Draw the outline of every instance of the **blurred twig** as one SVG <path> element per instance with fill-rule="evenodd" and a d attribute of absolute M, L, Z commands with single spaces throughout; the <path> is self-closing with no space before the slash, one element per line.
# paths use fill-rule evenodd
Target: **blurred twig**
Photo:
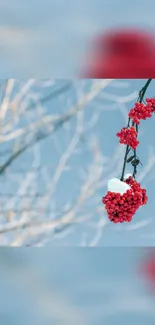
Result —
<path fill-rule="evenodd" d="M 92 87 L 89 93 L 88 93 L 81 98 L 76 106 L 71 108 L 67 113 L 62 116 L 57 116 L 59 117 L 54 118 L 51 116 L 47 116 L 45 117 L 40 121 L 34 124 L 34 127 L 36 127 L 46 123 L 47 124 L 52 122 L 53 120 L 52 127 L 52 128 L 50 132 L 46 134 L 46 132 L 35 136 L 35 138 L 25 145 L 20 148 L 12 155 L 8 159 L 1 167 L 0 165 L 0 176 L 6 169 L 6 168 L 10 166 L 15 159 L 29 147 L 32 146 L 39 141 L 43 140 L 50 135 L 59 128 L 66 122 L 76 114 L 82 109 L 83 109 L 85 105 L 95 97 L 103 88 L 105 86 L 111 81 L 109 80 L 105 80 L 101 82 L 96 82 Z M 26 130 L 21 129 L 21 130 L 16 131 L 13 133 L 15 137 L 20 135 L 26 133 Z M 8 138 L 8 136 L 4 137 L 2 137 L 1 142 L 3 142 L 5 138 Z M 11 139 L 13 138 L 12 136 Z"/>

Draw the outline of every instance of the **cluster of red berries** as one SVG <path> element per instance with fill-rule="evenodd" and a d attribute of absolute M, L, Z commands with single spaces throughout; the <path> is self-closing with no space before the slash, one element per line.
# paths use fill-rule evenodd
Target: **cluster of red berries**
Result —
<path fill-rule="evenodd" d="M 130 176 L 129 178 L 125 180 L 125 183 L 129 185 L 132 189 L 134 193 L 138 191 L 139 193 L 141 190 L 141 196 L 142 194 L 141 200 L 141 204 L 139 205 L 145 205 L 147 203 L 148 199 L 147 195 L 146 194 L 146 189 L 141 188 L 141 187 L 140 183 L 139 183 Z"/>
<path fill-rule="evenodd" d="M 118 137 L 120 137 L 120 141 L 118 141 L 122 144 L 129 145 L 132 149 L 136 149 L 139 143 L 139 141 L 137 139 L 137 133 L 134 127 L 125 127 L 121 129 L 122 130 L 115 135 Z"/>
<path fill-rule="evenodd" d="M 155 98 L 147 98 L 146 101 L 146 102 L 149 107 L 150 105 L 152 109 L 152 113 L 154 113 L 155 111 Z"/>
<path fill-rule="evenodd" d="M 131 221 L 133 216 L 139 207 L 147 203 L 147 201 L 146 190 L 141 188 L 140 184 L 138 183 L 130 177 L 128 179 L 124 181 L 126 183 L 132 188 L 128 190 L 123 194 L 108 191 L 105 197 L 102 198 L 102 202 L 105 204 L 105 208 L 107 212 L 108 216 L 108 217 L 112 222 L 117 223 L 129 222 Z"/>
<path fill-rule="evenodd" d="M 139 124 L 140 122 L 140 120 L 145 120 L 152 117 L 152 113 L 155 112 L 155 100 L 154 98 L 146 99 L 146 105 L 142 103 L 136 102 L 134 108 L 132 108 L 129 112 L 128 116 L 132 119 L 135 124 Z"/>
<path fill-rule="evenodd" d="M 130 189 L 129 189 L 123 194 L 108 191 L 105 197 L 102 198 L 102 201 L 105 206 L 108 216 L 111 221 L 115 223 L 129 222 L 132 220 L 133 216 L 139 207 L 147 203 L 148 198 L 146 194 L 146 189 L 141 188 L 140 184 L 135 181 L 131 176 L 127 179 L 123 181 L 129 185 Z M 130 110 L 128 115 L 132 120 L 133 123 L 131 127 L 129 126 L 123 128 L 115 135 L 120 138 L 120 143 L 130 146 L 135 151 L 139 143 L 137 139 L 138 132 L 137 132 L 133 124 L 139 124 L 141 120 L 145 120 L 148 118 L 152 117 L 152 114 L 155 113 L 155 98 L 147 98 L 145 104 L 136 101 L 134 108 Z"/>

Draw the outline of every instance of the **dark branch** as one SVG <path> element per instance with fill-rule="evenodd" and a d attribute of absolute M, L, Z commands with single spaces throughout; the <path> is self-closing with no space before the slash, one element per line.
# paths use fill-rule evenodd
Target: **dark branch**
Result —
<path fill-rule="evenodd" d="M 148 79 L 146 83 L 142 89 L 140 90 L 139 95 L 137 102 L 142 103 L 146 92 L 152 80 L 153 79 Z M 128 155 L 130 147 L 131 146 L 127 145 L 125 153 L 124 161 L 123 165 L 122 174 L 120 180 L 123 181 L 124 179 L 124 175 L 127 161 L 128 157 Z M 133 174 L 134 179 L 137 173 L 137 165 L 135 163 Z M 134 149 L 134 158 L 137 159 L 136 149 L 135 151 Z M 130 119 L 129 117 L 127 127 L 131 126 L 130 125 Z M 138 126 L 136 123 L 136 127 L 137 135 L 138 133 Z M 132 124 L 134 127 L 135 123 Z"/>

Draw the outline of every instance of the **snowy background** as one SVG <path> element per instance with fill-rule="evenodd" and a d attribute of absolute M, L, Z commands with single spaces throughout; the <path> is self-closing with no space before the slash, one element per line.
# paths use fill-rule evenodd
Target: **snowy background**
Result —
<path fill-rule="evenodd" d="M 154 0 L 134 1 L 114 0 L 92 0 L 78 1 L 74 0 L 70 1 L 62 0 L 46 0 L 42 1 L 36 0 L 31 1 L 9 0 L 1 0 L 0 5 L 0 42 L 1 46 L 0 55 L 0 67 L 1 77 L 28 78 L 34 77 L 39 78 L 51 78 L 51 76 L 63 78 L 78 75 L 90 41 L 93 35 L 103 32 L 109 29 L 117 27 L 139 27 L 154 30 L 155 26 L 154 16 L 155 4 Z"/>
<path fill-rule="evenodd" d="M 45 245 L 58 246 L 145 246 L 155 245 L 155 215 L 154 185 L 155 177 L 155 156 L 154 129 L 155 117 L 141 122 L 139 134 L 140 145 L 137 154 L 143 166 L 139 165 L 137 179 L 147 191 L 149 200 L 147 205 L 140 208 L 130 224 L 113 224 L 108 219 L 101 200 L 107 191 L 107 183 L 110 178 L 121 176 L 125 147 L 119 144 L 116 134 L 127 122 L 127 113 L 137 99 L 138 92 L 144 85 L 147 80 L 85 80 L 59 79 L 39 81 L 31 79 L 24 82 L 11 79 L 7 82 L 1 79 L 1 107 L 0 120 L 1 124 L 0 165 L 0 206 L 1 210 L 0 245 L 23 246 Z M 153 80 L 146 95 L 154 97 L 155 81 Z M 128 166 L 125 173 L 133 170 Z"/>

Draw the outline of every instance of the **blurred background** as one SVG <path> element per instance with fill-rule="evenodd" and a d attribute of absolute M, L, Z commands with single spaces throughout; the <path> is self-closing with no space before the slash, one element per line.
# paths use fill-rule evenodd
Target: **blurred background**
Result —
<path fill-rule="evenodd" d="M 117 224 L 110 223 L 101 200 L 107 191 L 107 183 L 110 178 L 121 176 L 125 150 L 125 146 L 120 145 L 116 133 L 127 124 L 127 115 L 137 99 L 139 91 L 146 83 L 146 79 L 104 79 L 100 80 L 86 79 L 46 79 L 42 80 L 30 79 L 23 81 L 9 79 L 0 81 L 1 106 L 0 113 L 0 246 L 7 246 L 91 246 L 149 246 L 155 244 L 155 234 L 154 229 L 155 223 L 154 212 L 155 208 L 154 191 L 155 167 L 154 126 L 154 116 L 150 119 L 141 122 L 139 133 L 140 144 L 137 154 L 142 164 L 138 166 L 137 180 L 147 189 L 148 199 L 148 204 L 140 208 L 134 217 L 131 223 Z M 145 97 L 154 97 L 155 81 L 152 80 Z M 133 171 L 128 163 L 126 173 Z"/>
<path fill-rule="evenodd" d="M 1 0 L 0 5 L 0 67 L 1 77 L 28 78 L 34 77 L 39 78 L 50 78 L 51 76 L 63 78 L 75 77 L 84 73 L 87 60 L 91 57 L 92 40 L 97 36 L 110 30 L 129 28 L 147 30 L 154 33 L 155 28 L 154 15 L 155 4 L 154 0 L 144 0 L 142 3 L 119 0 L 115 1 L 111 0 L 95 0 L 75 1 L 47 0 L 41 1 L 35 0 L 22 2 L 19 0 Z M 116 79 L 119 76 L 113 75 Z"/>
<path fill-rule="evenodd" d="M 142 265 L 146 265 L 147 257 L 155 253 L 155 251 L 150 249 L 146 250 L 142 248 L 124 248 L 82 249 L 74 248 L 70 249 L 60 248 L 56 248 L 52 250 L 48 248 L 38 250 L 34 249 L 28 250 L 22 248 L 14 250 L 7 248 L 1 248 L 0 253 L 0 261 L 1 265 L 0 272 L 0 318 L 1 324 L 6 325 L 31 324 L 75 325 L 114 324 L 119 325 L 135 323 L 154 325 L 155 315 L 155 292 L 150 291 L 148 277 L 144 277 L 140 276 L 139 271 Z"/>

